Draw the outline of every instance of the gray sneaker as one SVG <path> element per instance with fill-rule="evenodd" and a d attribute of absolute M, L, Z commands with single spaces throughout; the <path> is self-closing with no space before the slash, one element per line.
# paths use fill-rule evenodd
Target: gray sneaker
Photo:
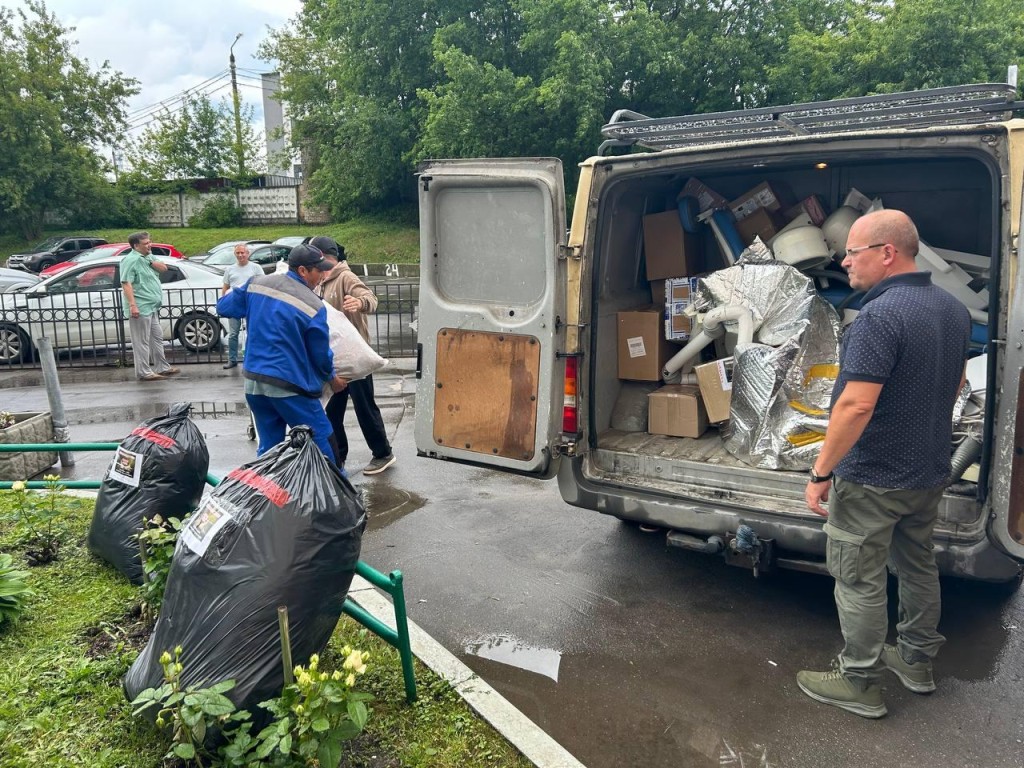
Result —
<path fill-rule="evenodd" d="M 363 475 L 374 475 L 382 472 L 393 465 L 396 461 L 396 458 L 392 452 L 386 456 L 379 458 L 373 458 L 366 466 L 363 470 Z"/>
<path fill-rule="evenodd" d="M 924 694 L 930 693 L 936 690 L 931 661 L 926 661 L 911 663 L 905 661 L 896 646 L 886 644 L 883 649 L 881 660 L 885 667 L 896 675 L 905 688 L 915 693 Z"/>
<path fill-rule="evenodd" d="M 881 694 L 881 687 L 879 683 L 870 684 L 863 688 L 845 677 L 838 669 L 827 672 L 800 671 L 797 676 L 797 684 L 803 692 L 817 701 L 834 706 L 866 718 L 880 718 L 887 714 L 887 709 Z"/>

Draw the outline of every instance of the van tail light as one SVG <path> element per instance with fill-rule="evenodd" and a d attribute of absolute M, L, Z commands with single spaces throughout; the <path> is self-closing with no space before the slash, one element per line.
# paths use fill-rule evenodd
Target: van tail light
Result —
<path fill-rule="evenodd" d="M 568 355 L 565 359 L 565 369 L 563 403 L 562 432 L 573 434 L 578 433 L 578 404 L 577 393 L 578 371 L 578 357 Z"/>

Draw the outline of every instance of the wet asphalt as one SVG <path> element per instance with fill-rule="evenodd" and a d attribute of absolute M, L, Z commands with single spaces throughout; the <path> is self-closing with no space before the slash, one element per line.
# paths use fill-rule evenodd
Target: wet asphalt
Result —
<path fill-rule="evenodd" d="M 598 513 L 573 508 L 562 502 L 555 484 L 416 457 L 413 436 L 415 378 L 400 361 L 398 369 L 374 376 L 380 405 L 399 460 L 391 470 L 370 479 L 357 471 L 370 457 L 350 413 L 350 466 L 354 481 L 364 485 L 371 517 L 361 558 L 380 571 L 403 570 L 410 616 L 590 768 L 644 767 L 833 768 L 852 766 L 971 766 L 995 768 L 1024 766 L 1024 593 L 953 580 L 943 582 L 943 632 L 949 639 L 936 664 L 938 691 L 930 696 L 910 694 L 891 676 L 884 680 L 888 717 L 872 722 L 811 701 L 794 684 L 798 669 L 825 669 L 841 643 L 829 578 L 786 571 L 758 578 L 707 556 L 666 548 L 663 534 L 649 534 Z M 211 472 L 220 475 L 254 457 L 238 369 L 226 373 L 217 365 L 185 366 L 181 379 L 142 385 L 117 368 L 60 372 L 73 441 L 115 440 L 177 400 L 190 399 L 211 451 Z M 0 374 L 0 409 L 44 410 L 47 399 L 35 372 Z M 109 454 L 80 454 L 66 476 L 98 480 L 109 461 Z"/>

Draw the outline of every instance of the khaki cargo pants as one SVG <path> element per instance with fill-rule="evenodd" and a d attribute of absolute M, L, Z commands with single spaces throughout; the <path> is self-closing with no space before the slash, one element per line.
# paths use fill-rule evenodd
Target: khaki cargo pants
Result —
<path fill-rule="evenodd" d="M 837 477 L 833 484 L 828 520 L 823 529 L 827 535 L 827 566 L 835 581 L 835 599 L 845 645 L 839 657 L 840 668 L 847 677 L 877 681 L 883 668 L 879 660 L 888 631 L 886 564 L 899 580 L 898 644 L 902 652 L 918 652 L 933 659 L 945 638 L 936 631 L 941 609 L 940 589 L 932 542 L 932 536 L 943 488 L 920 490 L 889 489 L 852 483 Z"/>

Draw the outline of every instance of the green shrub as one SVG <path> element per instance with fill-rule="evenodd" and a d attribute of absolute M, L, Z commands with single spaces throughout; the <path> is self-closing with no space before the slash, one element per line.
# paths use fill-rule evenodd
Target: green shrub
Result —
<path fill-rule="evenodd" d="M 224 228 L 242 226 L 243 210 L 236 202 L 233 196 L 219 195 L 205 205 L 198 213 L 191 216 L 188 222 L 188 227 L 199 228 Z"/>
<path fill-rule="evenodd" d="M 143 615 L 146 620 L 154 620 L 160 610 L 178 536 L 183 525 L 183 521 L 173 517 L 165 520 L 158 514 L 151 519 L 143 518 L 143 529 L 137 534 L 143 569 L 142 599 Z"/>
<path fill-rule="evenodd" d="M 13 565 L 13 556 L 6 554 L 0 554 L 0 626 L 7 622 L 15 623 L 24 610 L 27 599 L 33 594 L 25 582 L 27 575 L 25 571 L 15 569 Z"/>

